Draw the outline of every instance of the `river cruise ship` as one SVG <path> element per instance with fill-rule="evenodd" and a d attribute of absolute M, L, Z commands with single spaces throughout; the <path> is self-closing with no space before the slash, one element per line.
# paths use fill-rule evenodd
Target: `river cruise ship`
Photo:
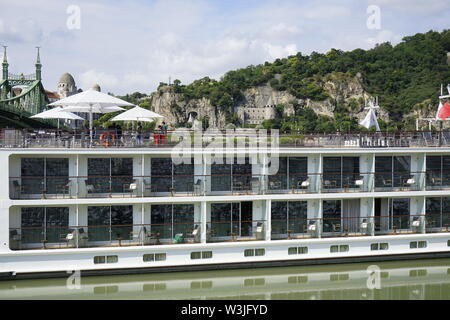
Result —
<path fill-rule="evenodd" d="M 424 132 L 332 134 L 264 133 L 241 129 L 200 133 L 192 132 L 170 132 L 163 136 L 145 131 L 138 140 L 132 134 L 96 131 L 93 135 L 39 130 L 29 131 L 2 129 L 0 142 L 1 176 L 4 188 L 0 190 L 0 275 L 3 280 L 38 277 L 67 277 L 69 272 L 80 271 L 81 275 L 134 273 L 298 265 L 443 257 L 450 256 L 450 131 Z"/>

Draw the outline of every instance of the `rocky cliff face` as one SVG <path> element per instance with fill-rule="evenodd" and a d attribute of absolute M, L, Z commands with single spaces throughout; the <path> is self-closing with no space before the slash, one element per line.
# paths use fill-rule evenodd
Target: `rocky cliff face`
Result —
<path fill-rule="evenodd" d="M 244 98 L 232 108 L 234 112 L 247 108 L 264 108 L 268 106 L 284 105 L 284 114 L 289 115 L 295 114 L 293 104 L 313 109 L 316 113 L 328 116 L 333 117 L 337 104 L 345 105 L 350 115 L 355 116 L 361 121 L 368 111 L 363 110 L 364 99 L 368 99 L 372 97 L 362 88 L 360 75 L 353 77 L 341 74 L 330 74 L 323 78 L 322 86 L 328 94 L 329 98 L 322 101 L 314 101 L 310 99 L 299 99 L 286 91 L 278 91 L 274 89 L 268 84 L 248 89 L 243 92 Z M 173 124 L 178 124 L 187 122 L 191 116 L 200 119 L 208 116 L 210 126 L 215 127 L 225 127 L 226 123 L 226 119 L 225 112 L 219 108 L 212 105 L 209 99 L 204 98 L 200 99 L 184 100 L 182 94 L 175 93 L 172 87 L 168 86 L 163 86 L 151 95 L 150 102 L 151 108 L 156 112 L 164 116 L 167 122 Z M 388 115 L 386 111 L 381 108 L 376 112 L 379 119 L 388 120 Z M 239 117 L 242 112 L 237 112 Z"/>

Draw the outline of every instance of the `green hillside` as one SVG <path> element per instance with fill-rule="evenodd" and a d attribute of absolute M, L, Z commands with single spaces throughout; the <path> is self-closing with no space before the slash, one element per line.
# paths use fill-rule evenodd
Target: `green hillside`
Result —
<path fill-rule="evenodd" d="M 412 111 L 415 105 L 431 98 L 431 104 L 436 104 L 439 86 L 450 82 L 450 68 L 447 62 L 447 52 L 450 52 L 450 29 L 442 32 L 431 31 L 406 37 L 396 46 L 386 43 L 380 44 L 369 50 L 358 49 L 347 52 L 333 49 L 324 54 L 314 52 L 309 55 L 298 54 L 294 56 L 236 70 L 227 72 L 219 81 L 206 77 L 195 81 L 188 85 L 183 85 L 176 79 L 173 84 L 175 92 L 181 93 L 185 99 L 209 98 L 213 105 L 229 110 L 242 99 L 242 94 L 244 90 L 254 86 L 262 85 L 268 82 L 275 90 L 285 90 L 298 98 L 309 98 L 313 100 L 322 100 L 327 98 L 327 94 L 321 85 L 326 78 L 340 73 L 354 76 L 359 72 L 362 76 L 364 89 L 370 94 L 379 96 L 380 105 L 389 113 L 391 123 L 382 123 L 382 127 L 393 129 L 412 129 L 410 123 L 404 116 Z M 297 116 L 289 119 L 266 121 L 265 126 L 289 128 L 291 122 L 302 123 L 305 129 L 335 130 L 340 121 L 348 121 L 348 129 L 360 129 L 355 119 L 347 119 L 345 113 L 348 106 L 337 107 L 334 120 L 315 115 L 308 110 L 297 110 Z M 230 112 L 229 119 L 233 122 L 233 116 Z"/>

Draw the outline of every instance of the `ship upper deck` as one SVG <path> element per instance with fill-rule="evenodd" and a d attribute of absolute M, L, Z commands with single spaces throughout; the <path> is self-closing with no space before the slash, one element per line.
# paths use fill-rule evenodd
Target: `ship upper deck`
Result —
<path fill-rule="evenodd" d="M 118 132 L 114 130 L 94 130 L 91 135 L 88 131 L 29 130 L 2 129 L 0 133 L 0 148 L 13 149 L 40 149 L 45 148 L 60 149 L 98 149 L 105 150 L 105 148 L 118 149 L 138 149 L 142 151 L 146 149 L 153 149 L 167 150 L 177 146 L 197 148 L 214 148 L 223 147 L 225 152 L 226 148 L 265 148 L 290 149 L 306 151 L 317 148 L 346 150 L 344 149 L 364 149 L 375 148 L 379 149 L 432 148 L 450 148 L 450 131 L 383 132 L 331 133 L 316 133 L 284 132 L 249 129 L 223 130 L 212 130 L 199 133 L 192 130 L 175 130 L 163 134 L 156 131 L 145 131 L 139 134 L 131 131 Z"/>

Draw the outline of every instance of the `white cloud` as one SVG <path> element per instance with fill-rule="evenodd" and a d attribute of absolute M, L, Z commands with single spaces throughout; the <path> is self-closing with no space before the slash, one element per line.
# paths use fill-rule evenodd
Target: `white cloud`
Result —
<path fill-rule="evenodd" d="M 103 88 L 110 88 L 119 86 L 120 81 L 115 75 L 97 71 L 95 70 L 89 70 L 80 74 L 81 86 L 84 90 L 91 88 L 95 84 L 99 84 Z"/>
<path fill-rule="evenodd" d="M 385 42 L 389 42 L 393 45 L 395 45 L 400 42 L 402 37 L 399 35 L 394 34 L 392 31 L 388 30 L 381 30 L 374 36 L 376 37 L 370 37 L 366 39 L 366 42 L 370 45 L 368 46 L 372 47 L 377 44 L 380 44 Z"/>
<path fill-rule="evenodd" d="M 450 13 L 448 1 L 432 0 L 425 3 L 418 0 L 373 0 L 366 3 L 355 0 L 345 0 L 342 6 L 331 0 L 320 1 L 276 0 L 233 2 L 217 2 L 210 0 L 156 0 L 152 1 L 134 0 L 124 2 L 104 0 L 78 0 L 74 2 L 81 7 L 81 30 L 70 30 L 66 28 L 67 6 L 75 3 L 71 0 L 24 0 L 20 1 L 0 0 L 0 44 L 8 45 L 8 56 L 11 71 L 30 73 L 35 61 L 35 46 L 41 45 L 44 83 L 47 89 L 55 90 L 57 81 L 63 72 L 70 72 L 83 89 L 91 87 L 95 83 L 99 83 L 103 90 L 121 94 L 137 91 L 149 92 L 155 89 L 160 81 L 167 82 L 169 77 L 178 78 L 184 83 L 206 76 L 218 78 L 227 71 L 261 63 L 301 52 L 307 54 L 312 51 L 325 52 L 332 48 L 351 50 L 358 47 L 367 49 L 380 42 L 390 41 L 395 44 L 399 41 L 401 36 L 445 27 L 445 20 L 436 18 Z M 382 30 L 368 30 L 366 24 L 368 3 L 381 5 Z M 433 12 L 428 16 L 423 12 Z M 416 18 L 411 18 L 411 11 Z"/>
<path fill-rule="evenodd" d="M 368 4 L 380 6 L 381 10 L 386 9 L 393 9 L 403 13 L 411 13 L 419 15 L 428 15 L 443 12 L 450 9 L 450 2 L 447 0 L 389 0 L 368 0 Z"/>

